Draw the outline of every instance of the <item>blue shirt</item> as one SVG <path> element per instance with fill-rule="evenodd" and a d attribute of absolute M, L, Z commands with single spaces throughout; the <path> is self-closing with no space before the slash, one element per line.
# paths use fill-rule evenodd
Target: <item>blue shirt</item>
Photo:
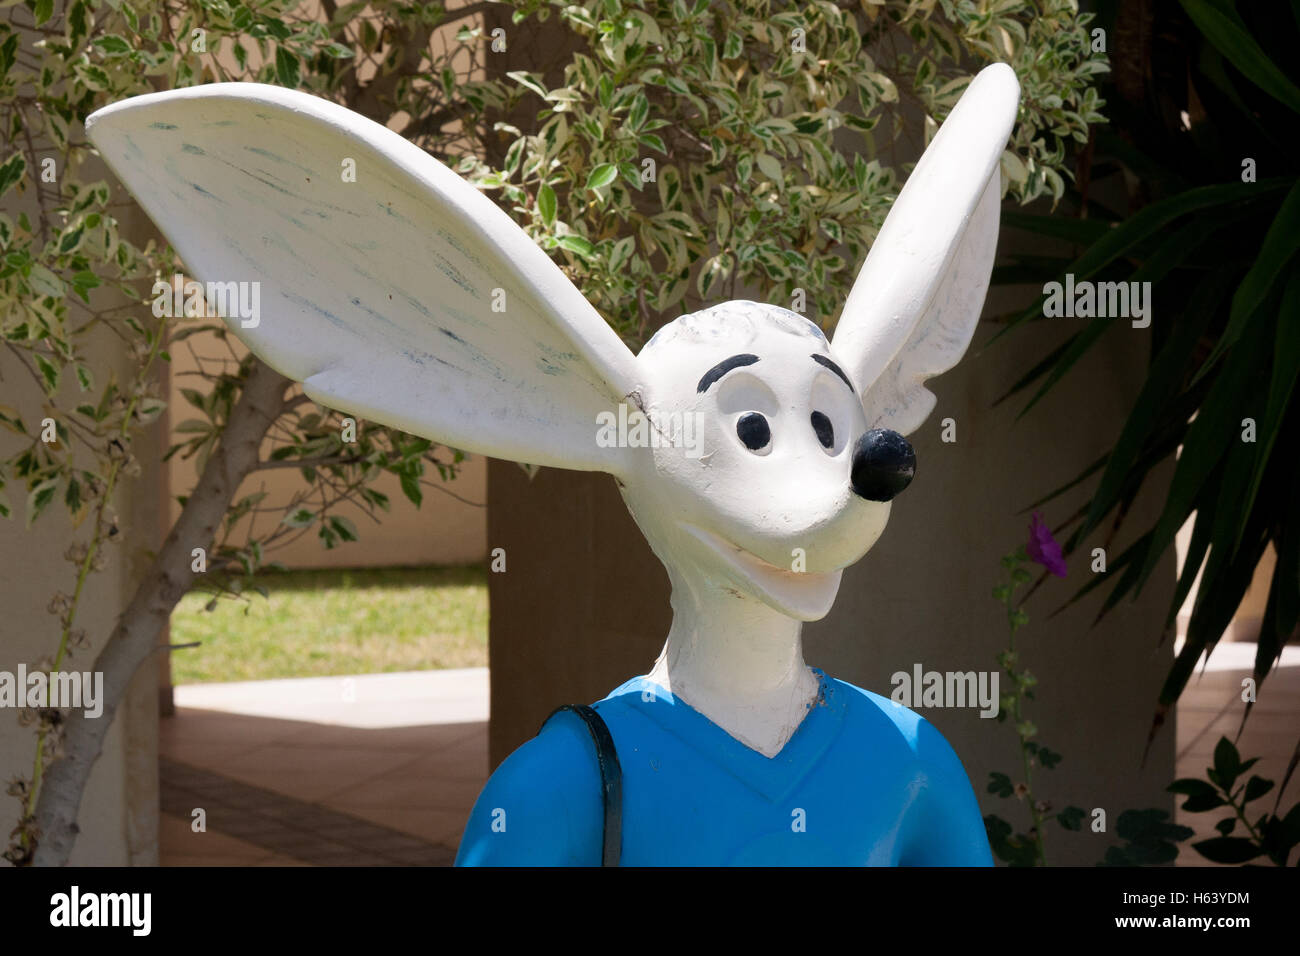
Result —
<path fill-rule="evenodd" d="M 962 765 L 945 739 L 918 714 L 888 699 L 835 679 L 814 668 L 821 693 L 783 750 L 771 758 L 745 746 L 701 714 L 646 678 L 634 678 L 594 705 L 613 735 L 623 774 L 623 865 L 992 865 L 991 854 L 976 799 Z M 600 776 L 593 743 L 584 721 L 570 711 L 551 718 L 538 735 L 511 754 L 491 777 L 473 808 L 456 860 L 457 865 L 600 865 L 603 823 Z"/>

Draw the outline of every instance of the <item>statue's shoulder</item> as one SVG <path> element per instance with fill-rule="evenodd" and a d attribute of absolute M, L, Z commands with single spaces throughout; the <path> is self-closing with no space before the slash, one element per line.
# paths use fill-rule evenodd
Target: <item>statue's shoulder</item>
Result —
<path fill-rule="evenodd" d="M 891 699 L 843 680 L 828 677 L 827 683 L 834 693 L 844 695 L 849 713 L 860 719 L 879 721 L 883 719 L 892 724 L 905 734 L 913 734 L 919 722 L 925 722 L 921 715 Z"/>
<path fill-rule="evenodd" d="M 599 865 L 604 810 L 601 800 L 601 783 L 590 734 L 581 718 L 570 712 L 553 713 L 536 736 L 524 742 L 491 774 L 471 813 L 457 859 L 458 865 Z"/>
<path fill-rule="evenodd" d="M 924 762 L 936 755 L 937 750 L 950 750 L 947 742 L 935 727 L 919 713 L 889 698 L 862 688 L 848 682 L 832 678 L 830 683 L 836 693 L 845 696 L 849 726 L 858 732 L 892 736 L 905 743 L 915 756 Z"/>
<path fill-rule="evenodd" d="M 503 787 L 524 790 L 535 797 L 540 789 L 552 791 L 561 799 L 583 782 L 582 778 L 596 767 L 591 735 L 584 722 L 577 714 L 569 711 L 556 711 L 548 718 L 535 736 L 522 744 L 501 765 L 493 775 Z"/>
<path fill-rule="evenodd" d="M 873 719 L 887 723 L 897 736 L 897 740 L 906 745 L 909 755 L 908 766 L 934 786 L 966 794 L 970 789 L 969 779 L 957 754 L 949 742 L 931 722 L 915 711 L 889 698 L 840 682 L 856 696 L 854 700 L 859 718 L 857 726 L 863 726 L 870 712 L 874 712 Z"/>

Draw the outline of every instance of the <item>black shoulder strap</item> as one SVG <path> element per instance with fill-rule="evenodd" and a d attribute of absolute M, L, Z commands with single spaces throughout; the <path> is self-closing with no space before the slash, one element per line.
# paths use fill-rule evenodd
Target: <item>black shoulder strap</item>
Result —
<path fill-rule="evenodd" d="M 586 705 L 563 705 L 551 713 L 543 725 L 561 711 L 570 711 L 581 717 L 586 724 L 594 743 L 602 782 L 602 799 L 604 810 L 602 866 L 618 866 L 621 854 L 621 823 L 622 785 L 621 768 L 612 736 L 605 722 L 593 707 Z"/>

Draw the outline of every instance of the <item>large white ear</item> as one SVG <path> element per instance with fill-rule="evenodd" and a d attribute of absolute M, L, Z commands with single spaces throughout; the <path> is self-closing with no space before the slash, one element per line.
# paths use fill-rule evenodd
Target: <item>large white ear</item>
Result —
<path fill-rule="evenodd" d="M 470 451 L 534 464 L 623 473 L 626 451 L 597 447 L 597 416 L 637 388 L 634 356 L 549 257 L 492 201 L 429 155 L 387 128 L 315 96 L 261 84 L 223 83 L 133 98 L 98 111 L 87 122 L 87 135 L 200 280 L 260 282 L 260 325 L 245 329 L 238 317 L 226 319 L 229 327 L 272 367 L 303 383 L 308 396 L 331 407 Z"/>
<path fill-rule="evenodd" d="M 936 397 L 922 385 L 925 380 L 952 368 L 966 351 L 981 312 L 994 258 L 999 220 L 1000 180 L 999 163 L 1017 114 L 1020 88 L 1013 70 L 1005 64 L 994 64 L 980 71 L 935 135 L 894 204 L 849 295 L 833 339 L 832 349 L 863 390 L 863 402 L 869 426 L 890 428 L 904 435 L 916 430 L 934 407 Z"/>

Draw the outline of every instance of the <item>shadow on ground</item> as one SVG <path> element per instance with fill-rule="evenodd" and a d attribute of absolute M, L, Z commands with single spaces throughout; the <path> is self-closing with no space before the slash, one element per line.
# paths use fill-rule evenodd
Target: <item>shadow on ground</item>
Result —
<path fill-rule="evenodd" d="M 352 727 L 180 707 L 175 715 L 162 719 L 160 765 L 162 821 L 160 862 L 164 865 L 450 865 L 474 800 L 487 778 L 487 725 L 485 721 L 394 727 Z M 194 831 L 195 810 L 203 810 L 206 832 Z"/>

